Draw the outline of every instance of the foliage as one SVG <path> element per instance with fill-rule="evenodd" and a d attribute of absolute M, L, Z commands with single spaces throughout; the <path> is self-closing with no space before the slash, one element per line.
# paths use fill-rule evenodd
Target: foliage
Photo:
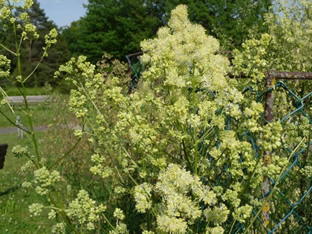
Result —
<path fill-rule="evenodd" d="M 68 28 L 64 29 L 62 33 L 63 37 L 68 41 L 69 47 L 74 56 L 82 54 L 88 57 L 89 61 L 96 63 L 104 51 L 122 60 L 126 54 L 136 52 L 140 50 L 140 42 L 144 39 L 150 38 L 154 36 L 158 28 L 166 24 L 171 11 L 177 4 L 186 4 L 189 8 L 189 13 L 191 21 L 202 24 L 210 35 L 214 35 L 221 39 L 221 44 L 228 49 L 233 47 L 240 46 L 243 40 L 248 37 L 248 31 L 252 29 L 254 33 L 264 31 L 265 27 L 262 26 L 264 13 L 268 12 L 271 1 L 267 0 L 256 1 L 252 0 L 226 1 L 215 0 L 211 1 L 199 0 L 195 1 L 187 0 L 180 1 L 174 0 L 167 1 L 120 0 L 111 0 L 107 1 L 89 0 L 86 16 L 75 22 Z M 250 7 L 245 8 L 246 4 Z"/>
<path fill-rule="evenodd" d="M 140 226 L 144 230 L 159 232 L 212 232 L 231 231 L 236 221 L 247 226 L 254 224 L 251 218 L 252 205 L 255 209 L 262 207 L 260 199 L 263 178 L 269 176 L 277 180 L 289 161 L 289 156 L 282 147 L 282 125 L 278 120 L 266 125 L 260 115 L 263 111 L 263 106 L 259 103 L 249 101 L 252 96 L 248 93 L 242 94 L 236 89 L 242 85 L 225 76 L 230 69 L 228 59 L 216 54 L 220 46 L 214 38 L 206 36 L 203 27 L 188 22 L 185 6 L 180 6 L 173 11 L 168 27 L 160 28 L 155 39 L 143 41 L 141 45 L 144 53 L 141 59 L 146 68 L 140 79 L 138 89 L 129 96 L 124 94 L 124 89 L 117 77 L 108 77 L 104 78 L 95 72 L 95 67 L 86 61 L 85 57 L 73 59 L 59 70 L 65 72 L 77 87 L 71 94 L 70 107 L 77 117 L 87 122 L 91 130 L 86 132 L 94 148 L 92 172 L 114 187 L 118 187 L 117 198 L 120 191 L 132 194 L 134 189 L 135 206 L 138 212 L 146 214 L 141 224 L 136 224 L 132 217 L 132 211 L 123 210 L 131 224 L 130 231 L 136 231 Z M 267 152 L 272 152 L 272 160 L 279 163 L 268 166 L 262 159 Z M 295 141 L 290 141 L 296 144 L 309 132 L 310 124 L 301 125 L 305 132 Z M 204 197 L 197 197 L 189 187 L 197 187 L 197 192 L 203 191 L 200 186 L 205 187 Z M 256 140 L 261 150 L 257 150 L 250 140 L 250 136 Z M 161 178 L 164 173 L 167 178 L 174 177 L 164 185 Z M 206 217 L 219 217 L 220 220 L 205 222 Z M 183 204 L 188 204 L 188 209 L 195 217 L 188 216 Z M 117 203 L 122 203 L 125 198 L 129 202 L 129 195 L 125 194 Z M 187 179 L 188 172 L 196 177 Z M 194 194 L 190 199 L 185 194 Z M 77 80 L 77 70 L 81 75 Z M 284 139 L 291 139 L 288 134 Z M 179 176 L 184 179 L 179 183 Z M 212 196 L 213 203 L 208 202 Z M 185 174 L 179 170 L 186 170 Z"/>
<path fill-rule="evenodd" d="M 256 35 L 267 30 L 263 23 L 265 14 L 269 12 L 272 4 L 272 0 L 263 0 L 259 1 L 249 0 L 227 1 L 211 0 L 207 1 L 197 0 L 196 1 L 190 0 L 173 0 L 169 1 L 162 1 L 166 8 L 165 10 L 167 17 L 171 14 L 168 13 L 179 4 L 184 4 L 188 6 L 189 17 L 192 22 L 200 24 L 207 30 L 208 34 L 218 38 L 223 48 L 229 49 L 233 49 L 241 46 L 242 42 L 247 38 L 251 31 L 254 35 Z"/>
<path fill-rule="evenodd" d="M 156 8 L 151 1 L 135 0 L 124 0 L 118 1 L 114 0 L 102 1 L 90 0 L 87 6 L 87 11 L 86 16 L 79 21 L 72 24 L 70 28 L 64 30 L 63 34 L 71 43 L 70 48 L 74 54 L 84 54 L 95 64 L 101 57 L 104 52 L 106 52 L 118 58 L 122 58 L 126 54 L 134 51 L 138 51 L 140 42 L 145 38 L 148 38 L 154 35 L 161 22 Z M 73 38 L 75 34 L 77 37 Z"/>
<path fill-rule="evenodd" d="M 54 223 L 53 232 L 65 232 L 82 233 L 86 232 L 121 233 L 219 233 L 236 231 L 261 232 L 267 225 L 275 225 L 285 212 L 285 205 L 269 201 L 280 192 L 289 189 L 288 184 L 292 185 L 296 192 L 286 196 L 293 202 L 298 201 L 309 186 L 311 161 L 308 157 L 311 127 L 308 119 L 301 115 L 293 115 L 285 121 L 279 121 L 283 114 L 291 112 L 292 106 L 282 102 L 274 121 L 267 123 L 262 117 L 264 110 L 260 96 L 254 97 L 253 92 L 262 81 L 257 76 L 242 82 L 229 78 L 227 74 L 232 69 L 227 58 L 217 53 L 220 48 L 219 42 L 212 36 L 207 36 L 204 27 L 189 22 L 186 5 L 180 5 L 173 10 L 167 26 L 159 29 L 155 38 L 142 41 L 141 46 L 144 54 L 141 58 L 145 68 L 136 90 L 129 94 L 128 89 L 129 74 L 125 73 L 125 64 L 115 61 L 111 68 L 105 60 L 96 67 L 83 56 L 73 58 L 59 69 L 55 76 L 65 75 L 75 88 L 71 90 L 69 108 L 80 122 L 81 126 L 74 133 L 78 141 L 66 152 L 56 153 L 53 163 L 41 152 L 33 126 L 32 114 L 25 97 L 26 112 L 30 128 L 27 132 L 33 143 L 33 151 L 19 146 L 14 148 L 15 155 L 25 157 L 29 160 L 25 166 L 33 173 L 33 180 L 24 182 L 24 186 L 36 191 L 46 201 L 36 202 L 29 207 L 34 217 L 44 211 Z M 83 183 L 72 190 L 69 177 L 58 165 L 71 154 L 80 141 L 87 145 L 83 154 L 85 162 L 91 161 L 89 168 L 92 178 L 102 185 L 101 196 L 97 195 L 94 187 L 87 188 Z M 239 66 L 252 70 L 247 58 L 255 58 L 249 62 L 259 61 L 257 54 L 247 55 L 251 50 L 237 52 L 234 70 Z M 253 212 L 269 209 L 267 204 L 272 204 L 271 223 L 255 223 L 257 216 Z M 303 161 L 303 167 L 296 167 L 291 175 L 305 175 L 281 181 L 287 167 L 292 164 L 291 160 Z M 56 42 L 56 31 L 52 30 L 47 36 L 43 50 L 45 55 L 49 47 Z M 276 183 L 270 195 L 263 193 L 263 178 L 269 178 Z M 24 77 L 20 68 L 17 80 L 25 91 L 24 84 L 30 76 Z M 291 218 L 283 228 L 292 231 L 297 227 Z M 9 52 L 16 56 L 19 66 L 21 62 L 18 45 L 15 52 Z M 268 44 L 264 35 L 263 42 L 254 41 L 255 45 L 266 47 Z M 28 26 L 23 33 L 37 34 L 32 26 Z M 254 86 L 244 92 L 240 91 L 246 83 Z M 304 153 L 304 160 L 298 159 L 297 150 Z M 7 11 L 7 5 L 0 1 L 3 13 Z M 31 1 L 26 1 L 24 8 L 30 8 Z M 1 67 L 5 67 L 7 59 L 2 59 Z M 11 18 L 12 14 L 8 12 L 6 18 Z M 308 208 L 301 210 L 304 215 Z"/>
<path fill-rule="evenodd" d="M 48 32 L 57 26 L 47 18 L 43 9 L 41 9 L 38 1 L 34 0 L 30 8 L 25 10 L 21 7 L 16 7 L 14 13 L 16 20 L 17 31 L 19 34 L 22 28 L 26 29 L 30 32 L 27 36 L 29 40 L 26 43 L 26 35 L 22 38 L 17 38 L 21 44 L 21 57 L 23 61 L 22 68 L 25 73 L 30 73 L 35 68 L 37 63 L 41 60 L 42 54 L 42 48 L 45 44 L 45 36 Z M 60 64 L 61 64 L 68 60 L 69 56 L 69 52 L 65 44 L 64 40 L 59 40 L 49 51 L 49 57 L 42 61 L 33 76 L 25 82 L 25 86 L 35 87 L 43 87 L 47 82 L 55 86 L 58 82 L 53 79 L 53 74 Z M 3 20 L 4 24 L 2 24 L 0 35 L 1 39 L 1 44 L 5 44 L 8 49 L 14 50 L 15 46 L 15 42 L 12 23 L 9 23 L 7 18 Z M 17 77 L 18 73 L 17 61 L 15 57 L 10 53 L 1 47 L 1 53 L 5 53 L 7 57 L 11 59 L 12 63 L 12 75 Z M 8 86 L 13 85 L 9 80 L 3 84 Z M 37 28 L 38 32 L 35 31 Z"/>

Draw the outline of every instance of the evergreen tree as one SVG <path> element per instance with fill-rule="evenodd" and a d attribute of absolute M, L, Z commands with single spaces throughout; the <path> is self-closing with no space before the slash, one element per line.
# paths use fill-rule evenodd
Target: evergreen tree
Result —
<path fill-rule="evenodd" d="M 27 12 L 30 18 L 32 24 L 36 26 L 39 34 L 39 39 L 30 39 L 29 41 L 23 42 L 22 47 L 21 53 L 23 70 L 25 71 L 25 75 L 30 73 L 35 67 L 39 61 L 41 57 L 43 52 L 42 48 L 45 44 L 44 36 L 50 32 L 50 30 L 57 27 L 52 21 L 48 19 L 43 9 L 40 8 L 40 4 L 37 0 L 33 0 L 33 5 Z M 57 44 L 50 48 L 48 52 L 49 56 L 43 60 L 39 67 L 32 77 L 26 82 L 25 86 L 43 86 L 47 82 L 53 85 L 57 84 L 53 77 L 54 71 L 57 70 L 58 66 L 68 60 L 70 56 L 69 51 L 66 46 L 66 43 L 60 37 Z M 14 38 L 13 31 L 9 28 L 0 27 L 0 37 L 1 41 L 9 47 L 14 49 Z M 8 56 L 12 61 L 12 65 L 13 75 L 17 74 L 16 69 L 16 63 L 15 58 L 8 54 L 4 51 L 0 51 Z M 20 10 L 18 8 L 15 14 L 18 15 Z M 11 27 L 10 23 L 8 23 L 8 27 Z"/>

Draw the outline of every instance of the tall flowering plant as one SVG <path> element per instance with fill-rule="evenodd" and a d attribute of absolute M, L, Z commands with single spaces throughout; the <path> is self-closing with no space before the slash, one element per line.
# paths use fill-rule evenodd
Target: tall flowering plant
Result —
<path fill-rule="evenodd" d="M 81 189 L 74 194 L 68 185 L 65 190 L 61 182 L 65 180 L 57 169 L 49 167 L 44 157 L 39 151 L 35 133 L 32 127 L 29 132 L 35 147 L 35 157 L 23 147 L 14 147 L 15 156 L 29 156 L 29 162 L 24 166 L 34 172 L 34 181 L 23 183 L 23 187 L 34 187 L 35 191 L 46 198 L 46 204 L 36 203 L 29 208 L 34 215 L 39 215 L 42 209 L 48 209 L 48 217 L 56 222 L 52 232 L 126 233 L 130 232 L 155 233 L 214 233 L 231 232 L 237 224 L 257 230 L 251 210 L 263 207 L 260 197 L 263 177 L 270 177 L 277 181 L 289 162 L 289 155 L 282 150 L 283 128 L 278 120 L 266 125 L 261 116 L 264 110 L 262 104 L 253 100 L 249 93 L 242 93 L 238 82 L 226 76 L 231 69 L 227 58 L 219 54 L 219 43 L 214 37 L 207 36 L 202 26 L 191 23 L 188 19 L 186 6 L 180 5 L 174 10 L 167 26 L 159 29 L 156 37 L 142 42 L 141 46 L 144 53 L 141 59 L 145 68 L 136 90 L 129 94 L 128 88 L 123 79 L 128 77 L 124 72 L 98 73 L 95 65 L 88 62 L 84 56 L 73 58 L 56 72 L 55 76 L 62 74 L 75 86 L 70 95 L 69 108 L 81 122 L 83 129 L 74 131 L 78 141 L 83 137 L 87 138 L 92 150 L 83 156 L 91 158 L 90 170 L 96 179 L 104 183 L 103 196 L 97 199 L 92 196 L 92 190 Z M 0 57 L 2 71 L 0 75 L 9 75 L 9 61 L 4 57 Z M 3 15 L 7 18 L 12 17 L 12 6 L 1 1 Z M 44 48 L 43 57 L 47 55 L 46 49 L 54 43 L 56 34 L 54 30 L 46 37 L 48 45 Z M 268 151 L 272 152 L 272 161 L 277 162 L 268 165 L 262 160 L 264 155 Z M 16 79 L 22 84 L 28 78 L 21 73 Z M 36 36 L 35 27 L 25 26 L 26 34 L 32 28 L 31 35 Z M 66 160 L 67 155 L 59 155 L 58 160 Z M 19 46 L 13 54 L 19 57 Z M 29 113 L 30 126 L 32 126 L 31 114 Z M 11 49 L 1 45 L 10 53 Z M 22 32 L 21 43 L 25 39 Z M 13 25 L 17 20 L 10 20 Z"/>
<path fill-rule="evenodd" d="M 94 148 L 92 159 L 94 165 L 89 169 L 110 185 L 111 197 L 134 202 L 136 212 L 142 219 L 135 227 L 147 233 L 158 232 L 179 233 L 196 232 L 219 233 L 232 230 L 236 222 L 247 226 L 251 221 L 252 209 L 261 206 L 260 197 L 263 176 L 277 178 L 289 159 L 277 153 L 272 157 L 280 163 L 269 167 L 263 164 L 262 157 L 266 150 L 277 150 L 281 147 L 282 127 L 278 121 L 265 125 L 261 117 L 263 110 L 262 104 L 248 99 L 237 89 L 238 83 L 226 76 L 231 68 L 227 58 L 218 54 L 219 44 L 215 38 L 207 36 L 203 27 L 192 23 L 188 19 L 186 6 L 180 5 L 173 11 L 168 26 L 159 29 L 156 38 L 141 42 L 143 53 L 141 60 L 145 68 L 136 90 L 129 95 L 126 87 L 122 86 L 120 77 L 104 77 L 96 73 L 95 67 L 86 61 L 85 56 L 72 60 L 60 68 L 60 72 L 65 73 L 77 88 L 71 92 L 70 107 L 77 117 L 89 126 L 88 131 L 76 133 L 80 135 L 87 135 Z M 126 221 L 130 219 L 133 208 L 124 208 Z M 260 150 L 250 141 L 251 136 L 257 138 L 261 145 Z"/>

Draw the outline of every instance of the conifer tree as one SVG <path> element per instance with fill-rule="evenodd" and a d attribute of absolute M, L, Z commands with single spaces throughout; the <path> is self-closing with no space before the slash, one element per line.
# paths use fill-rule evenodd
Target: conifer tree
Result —
<path fill-rule="evenodd" d="M 44 45 L 45 40 L 44 36 L 52 29 L 57 27 L 56 26 L 53 21 L 49 20 L 44 11 L 40 6 L 40 4 L 37 0 L 33 0 L 33 4 L 31 8 L 27 10 L 28 17 L 30 21 L 33 25 L 37 27 L 39 34 L 39 38 L 29 38 L 30 40 L 26 42 L 22 42 L 22 47 L 21 54 L 23 62 L 23 69 L 26 74 L 30 73 L 38 63 L 43 53 L 42 48 Z M 42 86 L 47 82 L 55 86 L 56 82 L 53 78 L 54 71 L 58 68 L 58 66 L 68 60 L 69 56 L 69 51 L 66 46 L 63 40 L 60 38 L 55 46 L 50 48 L 49 52 L 49 56 L 42 61 L 38 69 L 31 78 L 27 81 L 25 85 L 30 86 Z M 12 50 L 15 46 L 14 43 L 14 38 L 13 31 L 9 28 L 5 28 L 0 26 L 0 37 L 1 41 L 8 45 Z M 13 76 L 16 75 L 16 65 L 15 58 L 9 54 L 4 51 L 0 51 L 12 60 L 12 64 Z M 21 9 L 17 9 L 16 15 L 18 14 Z"/>

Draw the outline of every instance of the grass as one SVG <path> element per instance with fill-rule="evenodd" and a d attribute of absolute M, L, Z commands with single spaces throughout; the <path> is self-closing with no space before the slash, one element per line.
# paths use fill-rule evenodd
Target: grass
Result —
<path fill-rule="evenodd" d="M 33 116 L 35 126 L 43 125 L 51 123 L 53 119 L 53 115 L 51 106 L 50 102 L 46 104 L 39 104 L 31 105 L 30 108 L 31 112 Z M 12 113 L 12 112 L 9 107 L 6 106 L 1 108 L 1 111 L 5 113 L 5 115 L 9 117 L 9 119 L 15 123 L 17 118 L 15 117 L 20 116 L 21 120 L 21 122 L 24 126 L 28 126 L 28 122 L 27 117 L 25 111 L 25 106 L 21 105 L 14 105 L 13 108 L 15 113 Z M 5 117 L 1 115 L 0 120 L 0 128 L 7 127 L 11 127 L 13 126 Z"/>
<path fill-rule="evenodd" d="M 5 162 L 4 169 L 0 171 L 0 233 L 51 233 L 52 221 L 48 220 L 46 214 L 43 214 L 38 217 L 31 217 L 28 208 L 31 204 L 36 203 L 47 204 L 41 196 L 37 195 L 34 188 L 27 190 L 21 187 L 22 183 L 33 179 L 32 173 L 22 173 L 20 169 L 27 161 L 27 158 L 14 158 L 11 152 L 13 146 L 18 144 L 28 146 L 30 152 L 33 152 L 33 147 L 30 139 L 25 136 L 22 140 L 17 138 L 17 133 L 12 134 L 0 134 L 0 143 L 8 143 L 9 147 Z M 68 95 L 57 95 L 53 102 L 44 104 L 34 104 L 30 106 L 35 126 L 54 124 L 53 126 L 61 124 L 64 128 L 51 127 L 46 132 L 37 132 L 39 144 L 39 151 L 44 155 L 47 160 L 47 164 L 55 162 L 63 153 L 68 151 L 73 146 L 77 140 L 74 136 L 71 128 L 65 128 L 65 124 L 77 124 L 74 117 L 68 110 Z M 86 168 L 89 174 L 89 168 L 85 164 L 85 159 L 73 157 L 73 155 L 69 155 L 65 162 L 63 162 L 60 171 L 64 170 L 68 175 L 67 177 L 71 183 L 77 183 L 78 187 L 81 178 L 84 181 L 84 177 L 81 177 L 80 170 Z M 22 122 L 26 127 L 28 122 L 26 118 L 25 109 L 23 105 L 16 105 L 14 108 L 15 114 L 12 113 L 8 107 L 1 107 L 1 111 L 10 117 L 15 122 L 16 115 L 20 115 Z M 12 126 L 0 113 L 0 128 Z M 77 155 L 82 155 L 85 149 L 83 146 L 81 150 Z M 91 179 L 87 179 L 89 185 Z M 76 166 L 77 160 L 80 164 Z"/>
<path fill-rule="evenodd" d="M 38 217 L 30 217 L 28 206 L 34 203 L 45 203 L 44 199 L 40 196 L 36 194 L 35 190 L 32 188 L 28 190 L 22 189 L 21 184 L 25 181 L 31 181 L 33 178 L 30 173 L 22 173 L 20 169 L 27 161 L 27 158 L 14 158 L 11 152 L 13 146 L 19 144 L 19 145 L 28 146 L 30 152 L 33 152 L 33 147 L 30 139 L 27 138 L 27 134 L 24 134 L 24 139 L 17 139 L 17 133 L 12 134 L 0 134 L 0 143 L 8 143 L 9 147 L 6 158 L 4 169 L 0 170 L 0 233 L 50 233 L 52 224 L 51 221 L 46 218 L 46 215 L 42 215 Z M 35 126 L 46 125 L 54 122 L 55 117 L 60 115 L 67 119 L 67 106 L 61 103 L 67 103 L 68 97 L 64 95 L 59 95 L 54 99 L 57 101 L 49 103 L 33 104 L 30 107 Z M 9 107 L 1 107 L 1 111 L 4 112 L 14 123 L 17 115 L 21 115 L 21 121 L 26 128 L 28 123 L 25 111 L 25 107 L 22 105 L 16 105 L 14 108 L 15 113 L 11 112 Z M 40 152 L 44 152 L 47 145 L 46 140 L 52 137 L 48 132 L 38 132 L 37 134 L 39 141 Z M 12 126 L 0 113 L 0 128 Z"/>
<path fill-rule="evenodd" d="M 50 102 L 45 103 L 31 104 L 30 107 L 31 112 L 35 127 L 36 126 L 47 125 L 53 122 L 55 109 L 55 104 Z M 26 128 L 28 125 L 28 120 L 25 111 L 25 106 L 23 105 L 15 105 L 14 104 L 13 109 L 15 113 L 12 113 L 12 112 L 8 106 L 2 107 L 1 106 L 1 111 L 5 113 L 5 115 L 9 117 L 9 119 L 15 123 L 16 121 L 16 117 L 20 115 L 21 121 L 21 122 Z M 5 117 L 0 114 L 0 128 L 11 127 L 13 126 Z M 67 95 L 62 95 L 61 99 L 67 99 Z"/>
<path fill-rule="evenodd" d="M 22 140 L 17 138 L 16 134 L 6 134 L 4 135 L 0 135 L 0 143 L 8 143 L 9 147 L 4 167 L 0 172 L 0 233 L 49 233 L 51 223 L 46 219 L 42 219 L 42 217 L 30 217 L 28 207 L 33 203 L 44 202 L 41 197 L 38 196 L 33 189 L 27 190 L 27 191 L 21 187 L 23 181 L 32 179 L 31 175 L 20 171 L 21 166 L 24 165 L 27 160 L 26 158 L 14 158 L 11 152 L 13 146 L 17 144 L 25 145 L 32 149 L 31 141 L 26 137 Z M 43 138 L 43 133 L 39 133 L 38 136 Z"/>
<path fill-rule="evenodd" d="M 48 90 L 44 88 L 38 87 L 32 87 L 30 88 L 26 88 L 26 95 L 46 95 L 48 94 Z M 5 87 L 5 92 L 6 92 L 8 96 L 21 96 L 21 93 L 20 93 L 18 88 L 16 87 L 7 87 L 6 89 Z"/>

